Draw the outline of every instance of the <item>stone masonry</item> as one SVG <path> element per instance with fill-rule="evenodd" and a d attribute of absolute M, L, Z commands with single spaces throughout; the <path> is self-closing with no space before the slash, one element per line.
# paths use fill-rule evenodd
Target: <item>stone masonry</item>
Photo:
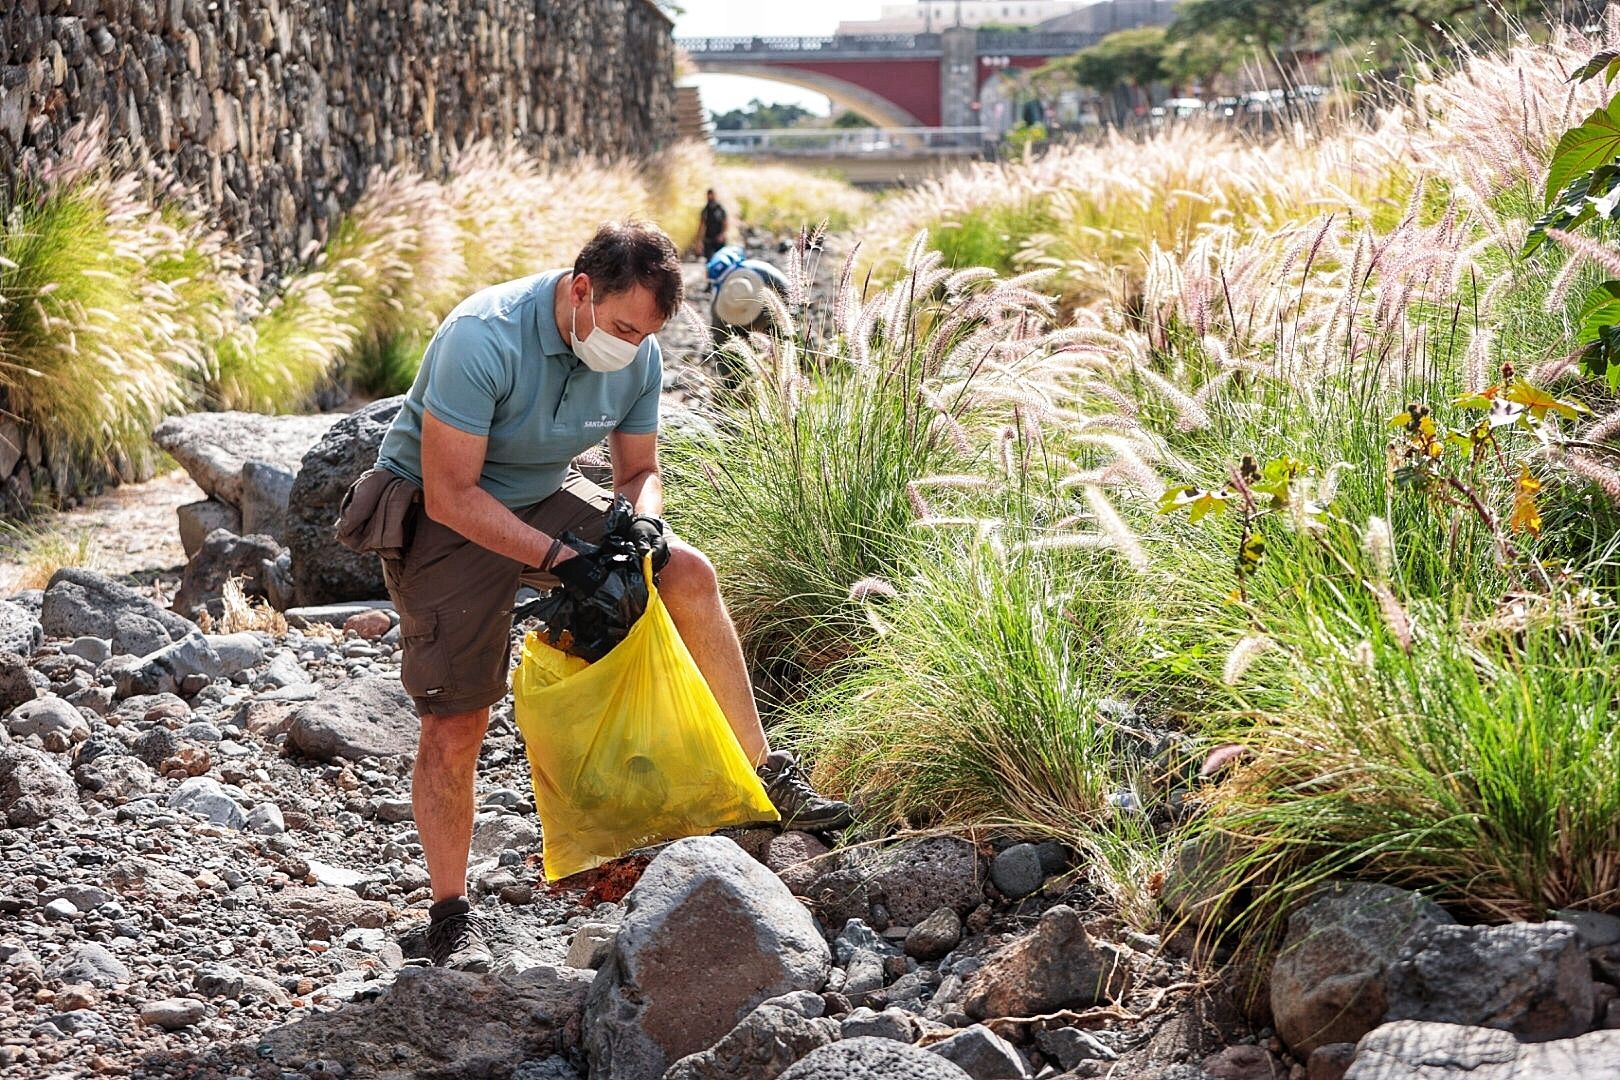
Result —
<path fill-rule="evenodd" d="M 273 275 L 290 267 L 358 195 L 374 166 L 412 165 L 436 175 L 452 150 L 478 138 L 513 139 L 546 160 L 645 153 L 674 139 L 673 47 L 670 21 L 649 0 L 9 0 L 0 4 L 0 179 L 8 183 L 22 170 L 59 152 L 64 131 L 79 121 L 102 120 L 114 164 L 144 171 L 155 189 L 176 181 L 199 194 L 228 232 L 245 238 L 261 272 Z"/>

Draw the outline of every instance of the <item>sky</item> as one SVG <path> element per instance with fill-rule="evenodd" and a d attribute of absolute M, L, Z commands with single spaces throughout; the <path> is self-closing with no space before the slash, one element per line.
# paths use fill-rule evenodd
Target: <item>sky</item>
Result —
<path fill-rule="evenodd" d="M 877 18 L 881 12 L 882 0 L 815 0 L 811 3 L 791 3 L 780 0 L 679 0 L 686 11 L 676 17 L 676 37 L 723 36 L 830 35 L 839 21 Z M 825 116 L 830 109 L 827 97 L 779 82 L 723 75 L 696 75 L 689 80 L 700 87 L 705 110 L 723 112 L 745 106 L 749 100 L 756 97 L 767 103 L 793 103 Z"/>

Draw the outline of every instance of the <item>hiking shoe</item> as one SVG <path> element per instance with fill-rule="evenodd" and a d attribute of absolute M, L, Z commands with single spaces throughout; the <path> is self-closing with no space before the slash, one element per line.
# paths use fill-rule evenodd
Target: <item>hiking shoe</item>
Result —
<path fill-rule="evenodd" d="M 785 751 L 773 751 L 757 770 L 768 796 L 780 815 L 782 828 L 809 831 L 826 831 L 846 828 L 854 822 L 854 810 L 848 803 L 822 796 L 814 790 L 792 754 Z"/>
<path fill-rule="evenodd" d="M 463 897 L 438 902 L 430 910 L 431 922 L 425 935 L 428 955 L 435 966 L 477 973 L 487 973 L 493 961 L 493 954 L 485 940 L 483 921 L 473 914 L 467 901 Z"/>

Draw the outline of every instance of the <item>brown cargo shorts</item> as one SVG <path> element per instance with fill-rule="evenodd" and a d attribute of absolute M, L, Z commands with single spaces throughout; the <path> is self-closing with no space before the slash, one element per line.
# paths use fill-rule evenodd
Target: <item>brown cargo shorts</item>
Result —
<path fill-rule="evenodd" d="M 547 590 L 558 583 L 549 573 L 527 572 L 521 563 L 486 549 L 427 516 L 420 502 L 412 508 L 413 530 L 398 567 L 385 565 L 385 582 L 399 615 L 403 653 L 402 682 L 422 715 L 458 714 L 491 706 L 505 697 L 509 679 L 512 611 L 520 583 Z M 571 469 L 558 491 L 538 504 L 514 511 L 521 520 L 551 536 L 569 532 L 593 544 L 601 541 L 613 494 Z"/>

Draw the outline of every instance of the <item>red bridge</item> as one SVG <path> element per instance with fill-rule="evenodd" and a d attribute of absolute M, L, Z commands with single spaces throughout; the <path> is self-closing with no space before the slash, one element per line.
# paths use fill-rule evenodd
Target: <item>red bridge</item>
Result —
<path fill-rule="evenodd" d="M 960 26 L 936 33 L 809 38 L 793 37 L 756 37 L 694 38 L 677 40 L 698 72 L 741 75 L 774 80 L 812 89 L 883 128 L 977 127 L 979 90 L 997 71 L 1009 68 L 1033 68 L 1096 43 L 1102 35 L 1088 32 L 982 31 Z"/>

